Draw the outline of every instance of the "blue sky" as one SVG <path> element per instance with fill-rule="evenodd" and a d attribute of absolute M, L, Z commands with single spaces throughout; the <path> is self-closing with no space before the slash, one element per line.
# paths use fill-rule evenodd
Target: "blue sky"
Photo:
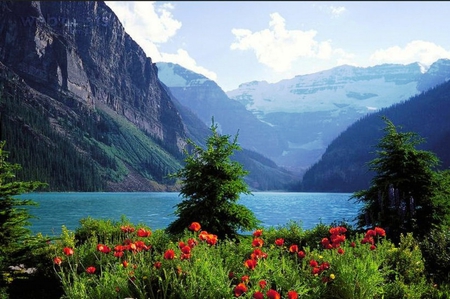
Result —
<path fill-rule="evenodd" d="M 364 67 L 387 63 L 407 64 L 418 61 L 425 69 L 433 62 L 441 58 L 450 58 L 450 1 L 343 1 L 172 1 L 141 2 L 125 1 L 106 1 L 107 5 L 115 12 L 127 32 L 144 50 L 153 62 L 174 62 L 214 80 L 225 91 L 236 89 L 240 84 L 255 80 L 273 83 L 299 75 L 310 74 L 345 64 Z"/>

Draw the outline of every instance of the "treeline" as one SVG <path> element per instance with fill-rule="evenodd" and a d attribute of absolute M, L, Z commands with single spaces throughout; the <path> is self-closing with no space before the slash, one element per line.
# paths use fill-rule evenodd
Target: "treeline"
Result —
<path fill-rule="evenodd" d="M 367 163 L 375 157 L 375 146 L 383 133 L 383 123 L 382 116 L 386 117 L 406 131 L 415 132 L 424 138 L 425 142 L 420 145 L 420 149 L 431 151 L 437 155 L 441 162 L 437 169 L 447 169 L 450 165 L 450 124 L 450 81 L 428 91 L 375 113 L 367 115 L 353 124 L 330 144 L 321 159 L 310 168 L 304 175 L 301 187 L 303 191 L 316 192 L 351 192 L 368 188 L 374 173 L 368 170 Z"/>

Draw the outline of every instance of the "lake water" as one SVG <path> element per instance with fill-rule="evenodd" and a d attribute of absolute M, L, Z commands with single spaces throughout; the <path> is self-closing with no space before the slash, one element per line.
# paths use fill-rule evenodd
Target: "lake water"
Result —
<path fill-rule="evenodd" d="M 54 236 L 60 235 L 63 224 L 70 230 L 75 230 L 79 225 L 79 219 L 90 217 L 97 219 L 109 219 L 119 221 L 123 215 L 135 224 L 142 223 L 148 225 L 152 230 L 165 228 L 177 217 L 173 215 L 175 205 L 182 200 L 178 192 L 130 192 L 108 193 L 99 192 L 85 193 L 33 193 L 21 195 L 19 198 L 32 200 L 38 203 L 38 207 L 30 207 L 30 213 L 38 219 L 31 219 L 33 233 L 41 232 L 43 235 Z M 242 195 L 238 202 L 252 210 L 257 219 L 261 220 L 263 227 L 286 225 L 290 220 L 299 222 L 304 229 L 309 229 L 320 223 L 328 224 L 345 220 L 352 223 L 362 205 L 349 200 L 352 194 L 346 193 L 300 193 L 266 192 L 255 192 L 250 195 Z"/>

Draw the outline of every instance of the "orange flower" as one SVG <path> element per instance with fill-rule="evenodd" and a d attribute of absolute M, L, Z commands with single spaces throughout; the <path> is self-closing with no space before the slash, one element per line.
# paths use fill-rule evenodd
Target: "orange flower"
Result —
<path fill-rule="evenodd" d="M 289 248 L 289 252 L 293 253 L 298 252 L 298 245 L 293 244 L 293 246 L 292 244 Z"/>
<path fill-rule="evenodd" d="M 62 261 L 63 260 L 59 257 L 55 257 L 53 260 L 54 264 L 55 264 L 59 266 L 61 265 Z"/>
<path fill-rule="evenodd" d="M 147 237 L 151 236 L 151 231 L 149 230 L 143 229 L 145 228 L 140 228 L 137 233 L 138 236 L 141 237 Z"/>
<path fill-rule="evenodd" d="M 263 231 L 262 229 L 258 229 L 254 231 L 253 234 L 254 237 L 260 237 L 262 235 Z"/>
<path fill-rule="evenodd" d="M 252 259 L 249 259 L 244 262 L 245 267 L 251 270 L 254 270 L 257 264 L 257 261 Z"/>
<path fill-rule="evenodd" d="M 234 293 L 235 297 L 239 297 L 247 291 L 247 286 L 243 283 L 239 283 L 234 289 Z"/>
<path fill-rule="evenodd" d="M 290 299 L 298 299 L 298 293 L 296 291 L 292 290 L 290 290 L 287 294 L 287 298 Z"/>
<path fill-rule="evenodd" d="M 280 294 L 275 290 L 272 289 L 268 290 L 266 294 L 269 299 L 279 299 L 281 298 Z"/>
<path fill-rule="evenodd" d="M 217 235 L 213 234 L 208 234 L 206 240 L 207 244 L 211 245 L 215 245 L 217 243 L 218 237 Z"/>
<path fill-rule="evenodd" d="M 86 272 L 89 274 L 94 274 L 96 270 L 97 269 L 93 266 L 89 266 L 91 267 L 86 268 Z"/>
<path fill-rule="evenodd" d="M 70 256 L 74 254 L 74 253 L 73 249 L 69 247 L 65 247 L 63 250 L 65 255 L 68 256 Z"/>
<path fill-rule="evenodd" d="M 199 239 L 203 241 L 206 241 L 207 237 L 209 234 L 207 231 L 201 231 L 199 235 Z"/>
<path fill-rule="evenodd" d="M 173 249 L 168 249 L 164 254 L 164 259 L 167 259 L 171 260 L 175 258 L 175 253 Z"/>
<path fill-rule="evenodd" d="M 189 230 L 196 232 L 198 232 L 201 228 L 201 227 L 200 223 L 196 222 L 192 222 L 189 227 Z"/>
<path fill-rule="evenodd" d="M 132 227 L 127 225 L 128 226 L 121 226 L 121 231 L 127 233 L 131 233 L 135 231 L 136 230 Z"/>

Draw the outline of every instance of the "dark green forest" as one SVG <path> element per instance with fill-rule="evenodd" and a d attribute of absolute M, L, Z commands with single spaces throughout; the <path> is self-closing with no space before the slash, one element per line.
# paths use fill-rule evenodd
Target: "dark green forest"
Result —
<path fill-rule="evenodd" d="M 350 126 L 347 130 L 340 134 L 329 146 L 320 160 L 307 170 L 303 178 L 301 190 L 311 192 L 351 192 L 368 188 L 374 173 L 369 170 L 367 163 L 375 157 L 375 147 L 378 141 L 382 137 L 384 122 L 381 117 L 386 117 L 403 130 L 415 132 L 424 138 L 424 143 L 420 145 L 419 149 L 431 151 L 439 158 L 440 162 L 437 168 L 441 170 L 450 168 L 450 82 L 447 82 L 402 102 L 363 117 Z"/>

